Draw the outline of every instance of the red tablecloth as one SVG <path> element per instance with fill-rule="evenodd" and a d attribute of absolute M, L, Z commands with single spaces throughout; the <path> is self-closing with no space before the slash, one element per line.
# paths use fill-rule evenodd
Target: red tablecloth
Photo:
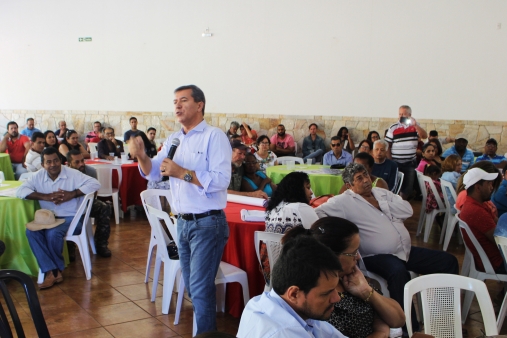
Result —
<path fill-rule="evenodd" d="M 119 188 L 119 193 L 122 203 L 122 208 L 123 212 L 127 212 L 128 206 L 135 205 L 142 205 L 140 194 L 143 191 L 147 189 L 147 181 L 140 174 L 137 163 L 121 164 L 122 176 L 121 186 Z M 85 164 L 92 165 L 108 164 L 107 163 L 98 161 L 87 160 Z M 113 187 L 118 187 L 118 178 L 115 171 L 113 171 Z"/>
<path fill-rule="evenodd" d="M 222 261 L 226 262 L 242 269 L 247 272 L 249 287 L 249 296 L 253 297 L 261 294 L 264 290 L 265 283 L 255 251 L 254 238 L 254 231 L 265 231 L 265 222 L 248 222 L 242 221 L 240 215 L 241 209 L 256 210 L 265 210 L 264 208 L 247 205 L 228 202 L 225 211 L 229 227 L 230 233 L 228 242 L 224 249 Z M 244 306 L 241 285 L 238 283 L 229 283 L 227 286 L 226 307 L 231 315 L 236 317 L 240 317 Z"/>

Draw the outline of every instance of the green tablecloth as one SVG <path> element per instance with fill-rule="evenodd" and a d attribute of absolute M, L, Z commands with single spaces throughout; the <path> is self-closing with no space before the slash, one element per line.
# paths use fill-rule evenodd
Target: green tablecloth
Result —
<path fill-rule="evenodd" d="M 5 180 L 14 180 L 14 175 L 10 158 L 8 154 L 4 153 L 0 153 L 0 171 L 4 172 Z"/>
<path fill-rule="evenodd" d="M 21 271 L 32 276 L 37 276 L 39 269 L 36 259 L 29 245 L 25 232 L 26 229 L 25 224 L 33 220 L 35 211 L 40 208 L 38 201 L 30 200 L 24 200 L 14 197 L 0 197 L 0 239 L 5 242 L 6 250 L 0 258 L 0 269 L 12 269 Z M 5 181 L 3 185 L 9 185 L 0 187 L 0 190 L 7 189 L 20 186 L 22 182 L 16 181 Z"/>
<path fill-rule="evenodd" d="M 295 165 L 295 170 L 288 170 L 286 165 L 272 166 L 267 168 L 266 172 L 268 177 L 270 177 L 275 184 L 277 184 L 288 174 L 293 171 L 300 171 L 307 172 L 310 178 L 311 186 L 315 196 L 320 196 L 328 194 L 337 195 L 344 184 L 341 175 L 311 173 L 307 171 L 329 168 L 329 166 L 319 165 Z"/>

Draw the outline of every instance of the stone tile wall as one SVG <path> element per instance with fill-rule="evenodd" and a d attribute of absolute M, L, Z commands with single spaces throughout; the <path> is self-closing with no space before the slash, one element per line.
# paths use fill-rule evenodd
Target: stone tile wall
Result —
<path fill-rule="evenodd" d="M 130 129 L 129 118 L 134 115 L 138 120 L 138 129 L 145 130 L 153 125 L 157 130 L 157 140 L 162 141 L 174 131 L 180 128 L 172 112 L 89 111 L 11 110 L 0 110 L 0 134 L 4 134 L 7 122 L 12 120 L 16 121 L 21 129 L 25 127 L 27 118 L 32 116 L 35 120 L 35 126 L 42 131 L 57 129 L 57 122 L 65 119 L 68 128 L 77 130 L 82 140 L 87 132 L 92 130 L 94 120 L 101 121 L 104 125 L 113 127 L 117 136 L 121 136 L 125 131 Z M 342 126 L 346 126 L 356 144 L 366 137 L 370 130 L 376 130 L 382 135 L 389 126 L 396 121 L 396 116 L 387 118 L 371 117 L 333 116 L 263 115 L 206 113 L 205 118 L 208 123 L 226 131 L 232 121 L 245 122 L 251 126 L 259 135 L 266 134 L 270 136 L 276 133 L 277 124 L 284 124 L 288 133 L 292 134 L 297 142 L 300 150 L 304 138 L 308 133 L 308 125 L 314 122 L 318 124 L 320 135 L 325 138 L 327 144 L 329 144 L 331 136 L 335 135 Z M 475 120 L 441 120 L 419 118 L 418 121 L 426 131 L 435 129 L 439 132 L 439 136 L 448 136 L 455 137 L 459 135 L 468 139 L 470 148 L 476 151 L 482 151 L 486 140 L 491 137 L 499 141 L 498 153 L 503 154 L 507 152 L 507 121 L 503 122 Z"/>

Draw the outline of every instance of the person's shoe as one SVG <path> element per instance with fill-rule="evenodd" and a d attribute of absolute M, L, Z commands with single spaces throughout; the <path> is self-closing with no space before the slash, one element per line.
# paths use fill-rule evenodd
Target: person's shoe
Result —
<path fill-rule="evenodd" d="M 38 284 L 40 290 L 41 289 L 46 289 L 52 287 L 56 282 L 56 277 L 54 276 L 52 271 L 48 271 L 46 274 L 44 281 L 40 284 Z"/>
<path fill-rule="evenodd" d="M 111 257 L 112 253 L 111 252 L 108 248 L 107 245 L 102 245 L 104 246 L 100 246 L 96 247 L 97 253 L 99 255 L 102 257 L 106 258 Z"/>
<path fill-rule="evenodd" d="M 58 283 L 64 282 L 63 281 L 63 277 L 60 270 L 59 272 L 58 270 L 57 276 L 55 278 L 55 282 Z"/>

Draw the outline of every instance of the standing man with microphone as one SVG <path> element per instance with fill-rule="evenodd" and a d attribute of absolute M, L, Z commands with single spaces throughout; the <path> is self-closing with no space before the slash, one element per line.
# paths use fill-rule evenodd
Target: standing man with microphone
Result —
<path fill-rule="evenodd" d="M 179 244 L 178 248 L 183 276 L 188 293 L 192 301 L 197 327 L 197 334 L 210 331 L 216 331 L 216 306 L 215 279 L 224 248 L 229 236 L 229 230 L 223 210 L 227 202 L 227 189 L 230 183 L 232 150 L 228 139 L 221 129 L 207 125 L 204 119 L 205 97 L 201 89 L 194 85 L 178 87 L 174 93 L 174 113 L 177 120 L 182 126 L 181 130 L 174 133 L 164 142 L 161 151 L 152 160 L 145 154 L 143 140 L 139 137 L 132 137 L 128 147 L 133 156 L 137 156 L 142 176 L 149 180 L 160 180 L 162 176 L 169 176 L 172 199 L 171 209 L 178 211 L 177 227 Z M 172 159 L 168 158 L 172 146 L 175 151 Z M 180 141 L 179 146 L 174 142 L 176 138 Z"/>

